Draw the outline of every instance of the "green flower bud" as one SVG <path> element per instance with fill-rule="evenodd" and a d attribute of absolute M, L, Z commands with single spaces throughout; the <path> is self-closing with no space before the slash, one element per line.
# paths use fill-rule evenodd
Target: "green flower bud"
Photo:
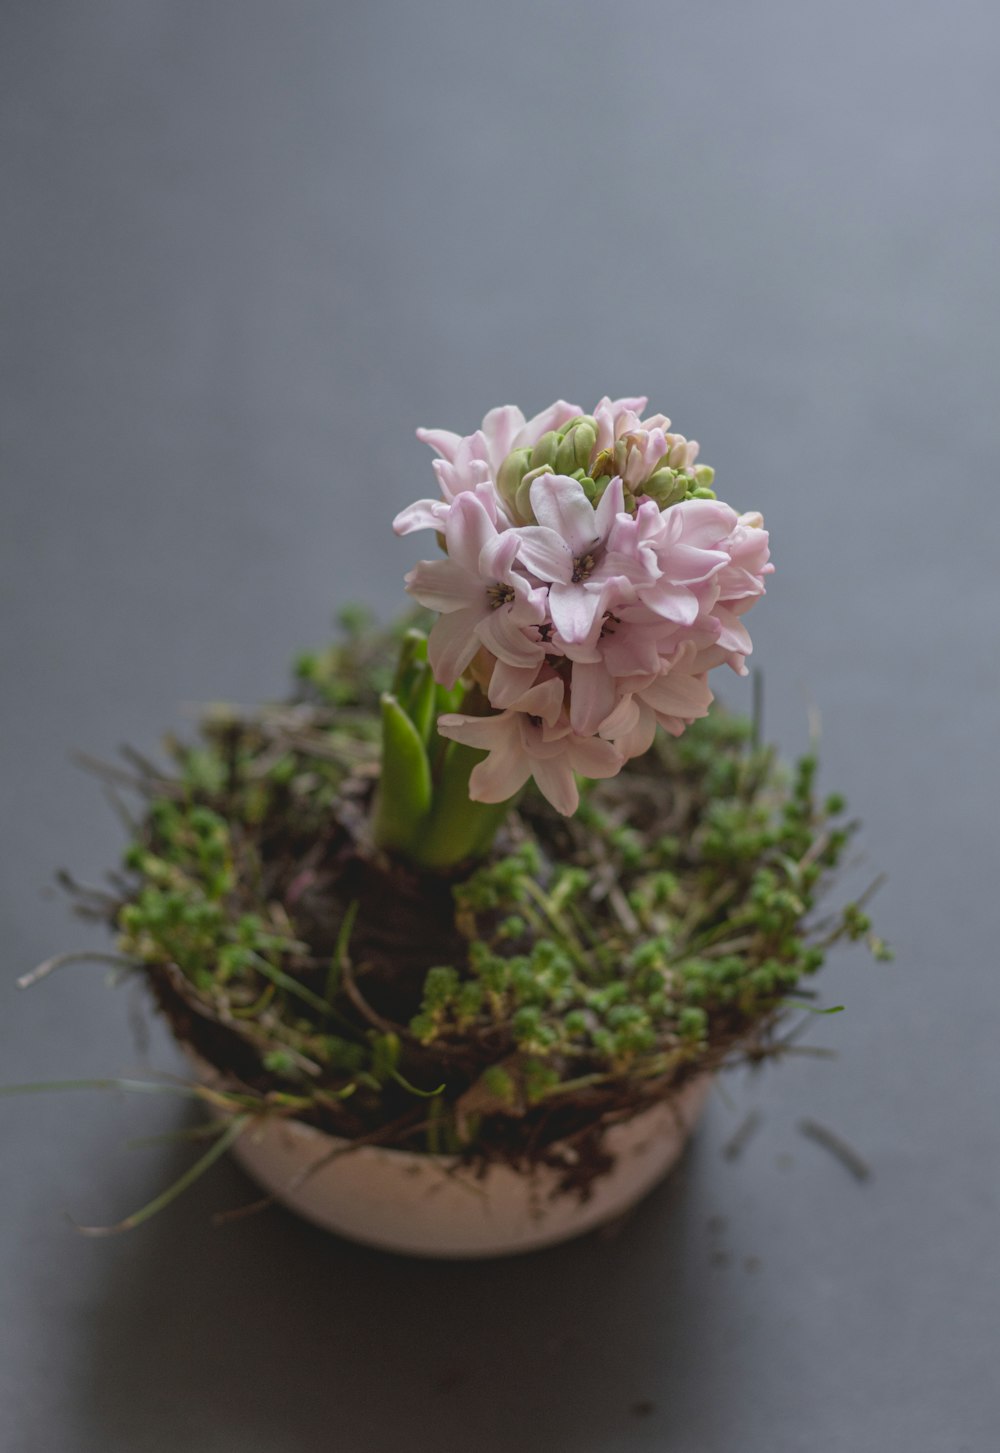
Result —
<path fill-rule="evenodd" d="M 687 478 L 666 467 L 657 470 L 641 488 L 643 492 L 655 501 L 661 510 L 684 499 L 687 491 Z"/>
<path fill-rule="evenodd" d="M 530 468 L 531 450 L 526 448 L 512 451 L 504 460 L 499 469 L 497 476 L 497 485 L 498 491 L 505 505 L 512 509 L 517 490 L 526 471 Z"/>
<path fill-rule="evenodd" d="M 693 475 L 697 486 L 705 488 L 709 488 L 713 485 L 715 474 L 714 468 L 703 464 L 694 466 Z"/>
<path fill-rule="evenodd" d="M 579 469 L 587 469 L 597 438 L 596 429 L 586 424 L 579 424 L 565 435 L 556 453 L 555 462 L 556 472 L 565 475 L 572 475 Z"/>
<path fill-rule="evenodd" d="M 563 437 L 578 427 L 585 426 L 592 428 L 596 434 L 598 428 L 596 420 L 593 416 L 583 415 L 571 417 L 557 432 Z"/>
<path fill-rule="evenodd" d="M 545 465 L 533 470 L 524 475 L 516 491 L 512 511 L 513 523 L 516 525 L 536 523 L 530 499 L 530 488 L 534 480 L 545 474 L 554 472 L 550 465 Z"/>
<path fill-rule="evenodd" d="M 562 442 L 560 435 L 555 431 L 551 431 L 542 435 L 531 451 L 531 469 L 537 469 L 545 465 L 554 466 L 557 453 Z"/>

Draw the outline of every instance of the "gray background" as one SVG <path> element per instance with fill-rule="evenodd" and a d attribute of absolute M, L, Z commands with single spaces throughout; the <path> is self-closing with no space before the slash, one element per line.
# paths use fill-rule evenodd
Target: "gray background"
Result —
<path fill-rule="evenodd" d="M 182 1149 L 127 1150 L 128 1137 L 186 1123 L 175 1102 L 78 1096 L 1 1103 L 0 1444 L 4 1453 L 216 1453 L 297 1450 L 571 1453 L 985 1453 L 998 1447 L 997 733 L 997 223 L 997 8 L 986 0 L 542 3 L 6 3 L 1 13 L 2 239 L 2 1081 L 178 1066 L 158 1025 L 144 1054 L 131 1032 L 136 1003 L 84 966 L 20 996 L 12 978 L 50 952 L 104 938 L 74 923 L 47 883 L 59 863 L 93 880 L 116 859 L 123 835 L 96 786 L 68 763 L 75 746 L 109 756 L 122 739 L 150 748 L 187 702 L 280 694 L 291 653 L 325 638 L 334 608 L 357 597 L 391 615 L 421 541 L 395 542 L 388 521 L 432 480 L 416 424 L 473 429 L 487 406 L 646 390 L 717 468 L 723 496 L 765 510 L 780 571 L 754 619 L 770 732 L 790 751 L 805 745 L 810 705 L 823 716 L 825 784 L 845 788 L 866 821 L 864 873 L 890 870 L 876 913 L 899 958 L 888 968 L 845 954 L 828 968 L 825 992 L 849 1011 L 814 1030 L 839 1061 L 793 1060 L 719 1097 L 684 1167 L 619 1233 L 506 1264 L 444 1267 L 397 1260 L 343 1245 L 276 1212 L 217 1230 L 210 1215 L 248 1199 L 249 1183 L 227 1163 L 148 1229 L 119 1240 L 83 1240 L 63 1217 L 108 1222 L 143 1203 L 183 1167 Z M 864 1186 L 797 1131 L 807 1113 L 853 1142 L 875 1169 Z M 751 1104 L 765 1112 L 763 1127 L 736 1164 L 721 1149 Z"/>

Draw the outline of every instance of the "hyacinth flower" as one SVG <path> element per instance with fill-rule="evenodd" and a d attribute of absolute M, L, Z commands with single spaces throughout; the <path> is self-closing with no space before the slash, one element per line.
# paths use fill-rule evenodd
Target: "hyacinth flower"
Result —
<path fill-rule="evenodd" d="M 492 410 L 471 436 L 421 429 L 417 435 L 433 449 L 440 497 L 420 499 L 396 516 L 397 534 L 431 528 L 444 552 L 442 558 L 420 562 L 405 579 L 408 593 L 439 617 L 427 638 L 411 632 L 404 646 L 394 692 L 383 698 L 383 766 L 374 819 L 375 841 L 425 867 L 444 870 L 487 851 L 513 800 L 529 781 L 565 816 L 577 810 L 577 778 L 608 778 L 650 747 L 658 728 L 677 735 L 711 708 L 708 672 L 723 663 L 743 675 L 752 644 L 742 618 L 763 593 L 771 570 L 767 533 L 758 512 L 739 513 L 715 496 L 713 470 L 697 462 L 699 445 L 674 432 L 664 414 L 643 417 L 646 398 L 603 398 L 590 415 L 561 400 L 528 421 L 512 406 Z"/>

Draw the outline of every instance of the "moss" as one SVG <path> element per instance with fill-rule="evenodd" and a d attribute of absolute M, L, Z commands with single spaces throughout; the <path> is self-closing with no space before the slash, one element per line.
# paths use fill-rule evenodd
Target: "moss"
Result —
<path fill-rule="evenodd" d="M 405 983 L 397 973 L 378 1002 L 380 966 L 362 947 L 378 938 L 379 899 L 351 900 L 350 875 L 358 866 L 384 877 L 384 894 L 412 893 L 412 870 L 367 858 L 358 838 L 376 771 L 378 693 L 391 679 L 392 652 L 400 633 L 374 640 L 354 618 L 337 645 L 298 660 L 299 695 L 293 703 L 248 713 L 215 706 L 193 744 L 168 743 L 174 773 L 147 779 L 148 811 L 124 861 L 132 884 L 115 915 L 122 954 L 151 971 L 179 971 L 184 1002 L 227 1027 L 257 1059 L 256 1093 L 264 1097 L 294 1088 L 296 1105 L 345 1134 L 366 1134 L 390 1124 L 437 1145 L 512 1143 L 499 1118 L 526 1120 L 524 1135 L 544 1145 L 537 1117 L 552 1112 L 552 1136 L 565 1124 L 569 1104 L 592 1117 L 666 1091 L 684 1074 L 775 1051 L 779 1027 L 837 939 L 866 940 L 879 958 L 888 955 L 862 904 L 850 904 L 814 929 L 815 912 L 855 831 L 839 794 L 817 797 L 817 760 L 806 756 L 789 772 L 755 739 L 749 723 L 717 711 L 676 739 L 666 737 L 617 779 L 585 787 L 578 816 L 561 820 L 538 798 L 526 798 L 488 861 L 453 881 L 450 962 L 411 942 Z M 486 1109 L 462 1114 L 460 1104 L 475 1085 L 484 1087 Z"/>

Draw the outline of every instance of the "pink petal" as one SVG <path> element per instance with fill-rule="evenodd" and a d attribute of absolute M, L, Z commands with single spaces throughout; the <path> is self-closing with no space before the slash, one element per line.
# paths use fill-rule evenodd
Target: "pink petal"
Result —
<path fill-rule="evenodd" d="M 533 481 L 530 487 L 530 497 L 533 511 L 540 526 L 551 528 L 564 540 L 574 556 L 582 555 L 600 539 L 593 507 L 587 499 L 581 483 L 567 476 L 545 474 Z"/>
<path fill-rule="evenodd" d="M 554 808 L 564 816 L 573 816 L 579 805 L 579 793 L 574 779 L 572 770 L 565 755 L 552 760 L 546 761 L 535 760 L 532 764 L 532 774 L 539 789 Z"/>
<path fill-rule="evenodd" d="M 449 559 L 419 562 L 405 577 L 406 590 L 426 608 L 442 613 L 447 613 L 478 606 L 480 612 L 490 609 L 483 584 Z"/>
<path fill-rule="evenodd" d="M 736 512 L 721 500 L 689 499 L 672 506 L 668 514 L 680 524 L 685 543 L 708 548 L 717 547 L 731 532 L 738 522 Z"/>
<path fill-rule="evenodd" d="M 659 564 L 672 581 L 694 584 L 707 579 L 731 563 L 728 554 L 723 550 L 717 549 L 711 550 L 691 545 L 688 541 L 680 540 L 659 552 Z"/>
<path fill-rule="evenodd" d="M 417 428 L 416 437 L 422 442 L 427 444 L 441 456 L 449 462 L 453 461 L 463 436 L 449 431 L 437 429 Z"/>
<path fill-rule="evenodd" d="M 528 639 L 512 620 L 508 609 L 501 607 L 486 614 L 479 621 L 476 629 L 482 643 L 499 659 L 515 667 L 531 667 L 537 670 L 545 654 L 543 647 L 538 642 Z"/>
<path fill-rule="evenodd" d="M 537 662 L 528 667 L 514 667 L 499 658 L 493 669 L 488 688 L 488 697 L 491 705 L 498 710 L 504 710 L 510 707 L 533 686 L 541 663 Z"/>
<path fill-rule="evenodd" d="M 633 729 L 639 720 L 639 704 L 632 695 L 625 695 L 620 699 L 612 712 L 598 727 L 598 733 L 603 739 L 611 740 Z"/>
<path fill-rule="evenodd" d="M 460 714 L 448 713 L 438 716 L 437 726 L 439 733 L 445 737 L 479 749 L 493 750 L 501 747 L 508 739 L 513 737 L 513 728 L 507 713 L 482 717 Z"/>
<path fill-rule="evenodd" d="M 633 413 L 641 415 L 648 402 L 648 396 L 637 396 L 633 397 L 623 397 L 616 400 L 604 400 L 616 421 L 623 413 Z"/>
<path fill-rule="evenodd" d="M 501 533 L 495 533 L 484 545 L 480 553 L 477 564 L 477 573 L 483 581 L 488 583 L 507 582 L 515 559 L 518 552 L 520 543 L 514 531 L 509 530 Z"/>
<path fill-rule="evenodd" d="M 515 446 L 515 441 L 520 431 L 524 429 L 525 421 L 522 411 L 516 406 L 509 405 L 494 408 L 485 416 L 482 426 L 482 432 L 487 439 L 490 462 L 495 472 Z"/>
<path fill-rule="evenodd" d="M 519 713 L 540 717 L 547 725 L 554 726 L 558 719 L 562 708 L 564 696 L 564 685 L 558 677 L 552 677 L 534 686 L 513 704 Z"/>
<path fill-rule="evenodd" d="M 699 605 L 698 597 L 687 586 L 675 584 L 662 577 L 651 585 L 641 587 L 639 592 L 641 603 L 669 621 L 685 625 L 691 625 L 698 619 Z"/>
<path fill-rule="evenodd" d="M 546 433 L 560 428 L 571 419 L 582 415 L 582 409 L 563 400 L 558 400 L 523 425 L 514 441 L 513 447 L 531 447 Z"/>
<path fill-rule="evenodd" d="M 451 508 L 450 504 L 440 500 L 423 499 L 415 502 L 398 513 L 393 522 L 393 528 L 396 534 L 403 536 L 427 528 L 442 532 Z"/>
<path fill-rule="evenodd" d="M 480 614 L 477 609 L 469 608 L 456 611 L 452 614 L 441 615 L 433 627 L 428 638 L 428 656 L 436 681 L 451 689 L 469 664 L 479 648 L 479 639 L 475 630 Z"/>
<path fill-rule="evenodd" d="M 614 709 L 616 700 L 615 682 L 603 664 L 575 662 L 572 669 L 570 719 L 574 732 L 587 736 L 593 735 Z"/>
<path fill-rule="evenodd" d="M 705 716 L 713 699 L 713 694 L 706 681 L 698 677 L 668 671 L 642 693 L 643 700 L 658 713 L 685 718 Z"/>
<path fill-rule="evenodd" d="M 752 653 L 752 642 L 749 634 L 737 615 L 730 609 L 718 604 L 714 609 L 714 617 L 722 627 L 717 643 L 727 651 L 735 651 L 744 656 Z"/>
<path fill-rule="evenodd" d="M 615 476 L 608 485 L 594 513 L 594 524 L 600 539 L 606 540 L 618 514 L 625 513 L 623 483 L 620 477 Z"/>
<path fill-rule="evenodd" d="M 443 498 L 451 503 L 463 493 L 475 490 L 483 484 L 490 482 L 489 467 L 487 461 L 475 458 L 468 459 L 461 456 L 454 464 L 442 459 L 435 459 L 432 464 Z"/>
<path fill-rule="evenodd" d="M 542 580 L 569 582 L 573 572 L 573 553 L 557 531 L 541 526 L 525 526 L 515 530 L 520 542 L 519 557 L 523 565 L 533 574 Z"/>
<path fill-rule="evenodd" d="M 549 609 L 554 626 L 566 642 L 571 644 L 585 641 L 594 624 L 600 609 L 601 599 L 599 592 L 587 590 L 583 585 L 554 582 L 549 591 Z"/>
<path fill-rule="evenodd" d="M 483 802 L 503 802 L 519 791 L 531 774 L 531 763 L 513 738 L 492 751 L 485 761 L 476 765 L 470 775 L 469 795 L 472 800 Z"/>
<path fill-rule="evenodd" d="M 494 541 L 497 532 L 483 504 L 474 493 L 465 493 L 458 497 L 452 507 L 445 530 L 448 556 L 475 578 L 479 578 L 479 562 L 485 547 Z"/>
<path fill-rule="evenodd" d="M 581 738 L 571 739 L 569 750 L 570 761 L 574 770 L 584 776 L 593 779 L 602 779 L 615 776 L 620 772 L 625 760 L 611 743 L 592 736 Z"/>
<path fill-rule="evenodd" d="M 643 702 L 637 702 L 637 714 L 633 724 L 622 730 L 615 732 L 613 736 L 614 746 L 627 761 L 645 753 L 653 743 L 658 723 L 654 711 Z"/>

